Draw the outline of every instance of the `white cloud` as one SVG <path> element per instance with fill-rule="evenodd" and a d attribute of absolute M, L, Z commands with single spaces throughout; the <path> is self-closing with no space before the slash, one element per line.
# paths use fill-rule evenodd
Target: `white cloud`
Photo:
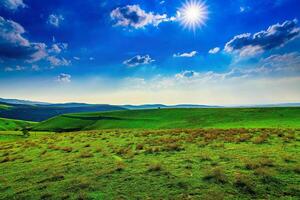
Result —
<path fill-rule="evenodd" d="M 3 6 L 8 9 L 12 10 L 16 10 L 20 8 L 25 8 L 26 6 L 26 4 L 24 4 L 23 0 L 1 0 L 1 2 L 2 6 Z"/>
<path fill-rule="evenodd" d="M 48 23 L 54 26 L 55 27 L 59 27 L 61 23 L 64 19 L 65 18 L 61 15 L 58 15 L 53 14 L 49 15 L 48 19 Z"/>
<path fill-rule="evenodd" d="M 155 61 L 156 60 L 154 60 L 148 55 L 143 56 L 139 55 L 138 55 L 136 56 L 135 56 L 129 59 L 124 61 L 123 64 L 124 64 L 130 67 L 134 67 L 140 65 L 146 65 L 151 63 Z"/>
<path fill-rule="evenodd" d="M 71 63 L 71 61 L 64 58 L 58 58 L 54 56 L 50 56 L 46 59 L 51 63 L 52 67 L 61 66 L 69 66 Z"/>
<path fill-rule="evenodd" d="M 67 49 L 68 45 L 67 43 L 56 43 L 52 45 L 51 48 L 50 50 L 49 48 L 49 53 L 53 53 L 58 54 L 62 52 L 62 50 L 63 50 Z"/>
<path fill-rule="evenodd" d="M 155 14 L 151 12 L 147 12 L 142 9 L 141 9 L 139 5 L 128 5 L 123 7 L 119 7 L 113 10 L 110 14 L 111 19 L 115 22 L 115 26 L 119 26 L 133 28 L 138 29 L 150 25 L 157 27 L 160 23 L 165 22 L 175 21 L 177 19 L 174 17 L 169 17 L 165 14 L 161 15 L 159 14 Z"/>
<path fill-rule="evenodd" d="M 220 50 L 220 48 L 219 47 L 215 47 L 215 48 L 209 50 L 209 54 L 217 54 Z"/>
<path fill-rule="evenodd" d="M 71 82 L 71 75 L 70 74 L 60 73 L 62 74 L 58 75 L 56 79 L 58 82 L 67 83 Z"/>
<path fill-rule="evenodd" d="M 197 52 L 198 51 L 191 51 L 193 52 L 185 53 L 181 53 L 173 54 L 173 57 L 192 57 L 196 56 Z"/>

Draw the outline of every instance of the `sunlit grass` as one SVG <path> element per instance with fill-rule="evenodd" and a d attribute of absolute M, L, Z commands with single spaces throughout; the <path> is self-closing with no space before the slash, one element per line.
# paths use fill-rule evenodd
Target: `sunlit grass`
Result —
<path fill-rule="evenodd" d="M 113 199 L 135 199 L 148 197 L 150 199 L 166 199 L 170 197 L 177 199 L 214 199 L 218 198 L 233 199 L 276 199 L 280 197 L 288 199 L 298 199 L 300 191 L 298 185 L 300 176 L 299 172 L 300 160 L 299 152 L 300 148 L 300 139 L 299 130 L 293 129 L 186 129 L 160 130 L 120 130 L 116 129 L 62 133 L 32 132 L 30 137 L 25 139 L 20 132 L 1 132 L 0 139 L 0 199 Z M 263 135 L 263 142 L 255 142 Z"/>

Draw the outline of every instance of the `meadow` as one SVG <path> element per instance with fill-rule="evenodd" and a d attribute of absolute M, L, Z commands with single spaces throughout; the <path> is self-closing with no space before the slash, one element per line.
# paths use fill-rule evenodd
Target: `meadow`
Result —
<path fill-rule="evenodd" d="M 164 109 L 137 111 L 126 111 L 62 115 L 40 123 L 31 124 L 32 128 L 29 137 L 25 137 L 21 131 L 0 131 L 0 199 L 183 199 L 296 199 L 300 199 L 300 139 L 299 108 L 261 108 L 242 109 Z M 48 131 L 34 131 L 36 127 L 49 127 Z M 72 131 L 71 125 L 83 128 L 78 131 Z M 62 131 L 63 127 L 67 128 L 67 132 Z M 59 122 L 65 118 L 68 120 Z"/>
<path fill-rule="evenodd" d="M 160 109 L 138 110 L 132 110 L 108 112 L 99 112 L 87 113 L 69 114 L 61 115 L 39 123 L 32 127 L 34 131 L 73 131 L 103 129 L 114 129 L 118 128 L 129 129 L 163 129 L 186 128 L 300 128 L 300 107 L 287 107 L 285 108 L 208 108 L 194 109 L 190 108 L 186 109 Z"/>

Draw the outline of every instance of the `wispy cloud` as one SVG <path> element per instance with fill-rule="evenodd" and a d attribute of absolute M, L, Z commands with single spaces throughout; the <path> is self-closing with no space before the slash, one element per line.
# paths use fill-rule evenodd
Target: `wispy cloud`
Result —
<path fill-rule="evenodd" d="M 22 66 L 16 65 L 18 66 L 12 67 L 5 67 L 4 70 L 6 72 L 21 71 L 23 71 L 27 68 Z"/>
<path fill-rule="evenodd" d="M 71 63 L 71 61 L 64 58 L 63 57 L 59 58 L 55 56 L 50 56 L 46 58 L 48 59 L 47 60 L 50 62 L 52 67 L 63 66 L 69 66 Z"/>
<path fill-rule="evenodd" d="M 129 59 L 124 61 L 123 64 L 124 64 L 130 67 L 134 67 L 140 65 L 146 65 L 151 63 L 155 61 L 156 60 L 154 60 L 148 55 L 140 56 L 142 55 L 138 55 L 136 56 L 135 56 Z"/>
<path fill-rule="evenodd" d="M 181 53 L 173 54 L 173 57 L 192 57 L 196 56 L 197 52 L 198 51 L 193 51 L 191 52 L 185 53 Z"/>
<path fill-rule="evenodd" d="M 215 48 L 209 50 L 209 54 L 217 54 L 220 50 L 220 48 L 219 47 L 215 47 Z"/>

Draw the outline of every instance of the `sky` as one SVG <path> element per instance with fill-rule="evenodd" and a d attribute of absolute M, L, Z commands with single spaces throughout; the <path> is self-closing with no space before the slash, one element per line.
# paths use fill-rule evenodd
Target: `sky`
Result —
<path fill-rule="evenodd" d="M 5 98 L 14 98 L 50 102 L 78 102 L 112 104 L 149 104 L 153 103 L 178 104 L 235 105 L 285 103 L 300 102 L 300 11 L 300 0 L 186 0 L 71 0 L 0 0 L 0 97 Z"/>

